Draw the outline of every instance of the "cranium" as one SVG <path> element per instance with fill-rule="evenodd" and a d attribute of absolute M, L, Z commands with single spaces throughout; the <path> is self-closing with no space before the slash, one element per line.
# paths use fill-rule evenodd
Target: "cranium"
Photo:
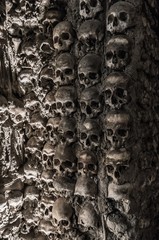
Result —
<path fill-rule="evenodd" d="M 88 177 L 89 176 L 84 175 L 80 175 L 77 179 L 77 181 L 75 187 L 75 193 L 73 194 L 80 196 L 82 196 L 86 198 L 95 198 L 97 195 L 97 185 L 93 179 Z"/>
<path fill-rule="evenodd" d="M 64 116 L 71 116 L 76 110 L 76 104 L 77 96 L 75 90 L 76 89 L 71 86 L 62 86 L 64 87 L 60 87 L 55 94 L 56 112 L 58 114 L 63 117 Z"/>
<path fill-rule="evenodd" d="M 83 18 L 88 19 L 88 18 L 92 18 L 96 17 L 97 14 L 102 11 L 103 8 L 102 8 L 100 0 L 80 0 L 79 3 L 80 16 Z"/>
<path fill-rule="evenodd" d="M 129 81 L 129 78 L 124 73 L 114 72 L 107 76 L 107 77 L 103 82 L 103 89 L 105 101 L 105 104 L 109 106 L 110 108 L 114 109 L 118 109 L 122 107 L 123 105 L 127 104 L 130 98 L 130 96 L 128 96 L 127 86 Z"/>
<path fill-rule="evenodd" d="M 38 98 L 33 91 L 31 92 L 24 97 L 24 100 L 25 108 L 29 110 L 34 111 L 40 108 L 41 104 Z"/>
<path fill-rule="evenodd" d="M 132 185 L 131 183 L 127 183 L 120 185 L 118 185 L 112 182 L 110 182 L 108 186 L 108 198 L 114 199 L 116 201 L 124 201 L 122 200 L 128 201 L 129 199 L 130 192 L 132 189 Z"/>
<path fill-rule="evenodd" d="M 136 17 L 135 10 L 134 6 L 130 3 L 123 1 L 119 1 L 111 6 L 108 12 L 107 17 L 107 31 L 111 33 L 112 34 L 116 33 L 120 33 L 124 32 L 129 29 L 130 29 L 136 25 Z"/>
<path fill-rule="evenodd" d="M 53 53 L 53 48 L 52 47 L 53 43 L 52 39 L 48 38 L 46 38 L 46 35 L 43 35 L 41 40 L 40 47 L 40 53 L 44 55 L 45 57 L 45 55 L 49 55 Z"/>
<path fill-rule="evenodd" d="M 36 128 L 41 129 L 45 128 L 46 124 L 46 119 L 44 117 L 43 118 L 39 112 L 34 112 L 36 113 L 31 114 L 29 124 L 33 129 L 38 129 Z"/>
<path fill-rule="evenodd" d="M 42 219 L 40 222 L 38 227 L 39 231 L 40 232 L 45 234 L 48 235 L 52 234 L 55 230 L 55 229 L 50 220 L 51 219 L 48 220 Z M 44 239 L 46 238 L 42 238 L 42 240 Z M 40 240 L 41 239 L 37 238 L 38 239 Z M 48 237 L 47 238 L 48 240 Z"/>
<path fill-rule="evenodd" d="M 18 80 L 21 92 L 24 95 L 28 94 L 35 88 L 36 82 L 35 84 L 35 79 L 33 77 L 33 70 L 34 69 L 25 68 L 21 69 L 21 70 L 18 75 Z"/>
<path fill-rule="evenodd" d="M 77 138 L 76 133 L 77 133 L 76 120 L 75 118 L 63 117 L 60 122 L 59 125 L 58 129 L 59 135 L 60 140 L 64 143 L 68 145 L 73 143 L 75 142 Z"/>
<path fill-rule="evenodd" d="M 64 85 L 68 85 L 73 84 L 73 80 L 75 79 L 75 61 L 73 56 L 69 53 L 63 53 L 57 57 L 55 64 L 55 77 L 54 82 L 61 86 Z"/>
<path fill-rule="evenodd" d="M 50 220 L 52 217 L 52 212 L 54 201 L 52 197 L 43 196 L 41 200 L 40 199 L 40 204 L 39 208 L 41 209 L 39 209 L 42 214 L 42 218 L 46 220 Z"/>
<path fill-rule="evenodd" d="M 29 201 L 29 203 L 34 202 L 38 202 L 39 198 L 39 190 L 34 186 L 28 186 L 25 188 L 24 195 L 24 201 Z M 26 207 L 27 208 L 29 205 L 26 206 Z"/>
<path fill-rule="evenodd" d="M 54 192 L 53 178 L 55 173 L 53 170 L 43 170 L 40 177 L 40 182 L 39 186 L 43 192 L 49 194 Z"/>
<path fill-rule="evenodd" d="M 44 169 L 48 170 L 52 170 L 53 168 L 53 159 L 55 152 L 55 151 L 54 147 L 50 141 L 47 141 L 44 146 L 42 152 L 42 164 L 44 168 Z"/>
<path fill-rule="evenodd" d="M 97 162 L 97 156 L 92 152 L 88 150 L 85 150 L 83 151 L 79 154 L 77 167 L 78 169 L 78 173 L 83 175 L 87 175 L 89 177 L 98 175 L 97 174 L 98 169 Z"/>
<path fill-rule="evenodd" d="M 38 156 L 34 156 L 33 160 L 32 158 L 29 158 L 25 164 L 24 165 L 24 175 L 25 179 L 30 180 L 37 180 L 40 175 L 40 173 L 41 169 L 38 160 L 39 162 L 39 158 L 36 157 Z M 36 155 L 36 151 L 34 154 Z"/>
<path fill-rule="evenodd" d="M 56 149 L 54 158 L 53 163 L 53 168 L 57 171 L 57 175 L 72 176 L 76 171 L 76 158 L 75 154 L 72 149 L 71 147 L 63 145 L 58 145 Z"/>
<path fill-rule="evenodd" d="M 85 88 L 88 87 L 92 86 L 100 82 L 101 72 L 101 57 L 93 53 L 90 53 L 86 55 L 80 60 L 78 67 L 78 70 L 79 82 L 81 86 Z"/>
<path fill-rule="evenodd" d="M 101 135 L 101 131 L 100 127 L 97 122 L 96 120 L 92 119 L 86 119 L 83 124 L 81 124 L 79 136 L 81 144 L 83 145 L 84 149 L 98 149 L 96 148 L 100 145 Z"/>
<path fill-rule="evenodd" d="M 87 51 L 92 50 L 94 50 L 97 44 L 102 41 L 103 37 L 104 37 L 104 33 L 102 24 L 99 20 L 93 19 L 95 20 L 88 20 L 83 22 L 80 27 L 78 33 L 78 39 L 85 47 L 86 45 Z"/>
<path fill-rule="evenodd" d="M 111 112 L 107 114 L 105 118 L 105 123 L 106 129 L 105 136 L 106 142 L 108 139 L 108 141 L 111 145 L 112 148 L 117 148 L 115 149 L 123 148 L 129 144 L 128 141 L 130 137 L 130 131 L 131 119 L 129 114 L 125 112 Z"/>
<path fill-rule="evenodd" d="M 73 196 L 74 192 L 75 184 L 75 176 L 74 179 L 71 175 L 71 177 L 61 176 L 56 175 L 56 176 L 53 181 L 54 192 L 55 190 L 56 192 L 57 193 L 62 196 Z"/>
<path fill-rule="evenodd" d="M 126 151 L 117 150 L 113 150 L 107 153 L 105 162 L 106 166 L 106 171 L 108 176 L 112 182 L 116 184 L 121 185 L 128 182 L 129 177 L 130 178 L 129 174 L 134 175 L 130 173 L 130 168 L 129 164 L 130 160 L 130 153 Z"/>
<path fill-rule="evenodd" d="M 46 90 L 47 91 L 51 91 L 53 87 L 54 83 L 53 80 L 54 72 L 52 66 L 48 65 L 45 66 L 41 69 L 39 82 L 39 86 Z"/>
<path fill-rule="evenodd" d="M 53 30 L 53 44 L 54 48 L 58 50 L 59 51 L 65 51 L 69 50 L 74 41 L 74 31 L 71 23 L 67 21 L 63 21 L 59 23 L 58 23 Z"/>
<path fill-rule="evenodd" d="M 79 103 L 80 101 L 80 109 L 81 111 L 86 117 L 91 118 L 97 117 L 102 111 L 102 97 L 96 87 L 89 87 L 91 88 L 84 89 L 81 93 Z"/>
<path fill-rule="evenodd" d="M 131 61 L 132 53 L 132 49 L 130 41 L 127 37 L 118 35 L 113 37 L 107 42 L 106 47 L 106 66 L 111 70 L 116 70 L 121 71 L 125 69 L 130 62 Z"/>
<path fill-rule="evenodd" d="M 74 212 L 72 207 L 70 203 L 64 198 L 58 198 L 55 202 L 53 206 L 52 216 L 54 225 L 60 229 L 58 230 L 66 229 L 66 230 L 71 228 L 71 220 Z"/>
<path fill-rule="evenodd" d="M 24 107 L 23 107 L 21 102 L 19 106 L 15 105 L 12 102 L 9 107 L 9 112 L 10 118 L 12 121 L 14 125 L 14 126 L 18 126 L 19 124 L 23 124 L 26 119 L 26 111 Z M 18 101 L 17 101 L 18 104 L 20 102 Z M 16 101 L 15 103 L 16 105 Z"/>
<path fill-rule="evenodd" d="M 52 117 L 50 118 L 49 118 L 47 123 L 46 125 L 46 129 L 48 132 L 48 136 L 50 141 L 51 141 L 53 145 L 56 145 L 58 141 L 58 129 L 60 121 L 60 117 Z"/>
<path fill-rule="evenodd" d="M 94 208 L 92 204 L 90 203 L 85 203 L 81 208 L 79 212 L 78 220 L 78 224 L 83 227 L 84 227 L 85 230 L 88 230 L 93 228 L 93 229 L 98 227 L 98 217 L 97 213 Z"/>
<path fill-rule="evenodd" d="M 56 108 L 55 103 L 55 93 L 53 90 L 48 93 L 47 94 L 44 100 L 44 105 L 46 114 L 49 116 L 55 115 L 54 114 L 54 113 L 56 109 L 55 106 Z"/>

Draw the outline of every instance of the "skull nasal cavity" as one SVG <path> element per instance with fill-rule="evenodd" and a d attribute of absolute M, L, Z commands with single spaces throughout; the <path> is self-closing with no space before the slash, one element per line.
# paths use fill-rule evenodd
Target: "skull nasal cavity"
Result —
<path fill-rule="evenodd" d="M 117 17 L 114 17 L 113 26 L 117 26 L 118 25 L 118 21 Z"/>
<path fill-rule="evenodd" d="M 87 114 L 91 114 L 92 112 L 91 108 L 89 107 L 91 106 L 87 106 L 86 110 Z"/>

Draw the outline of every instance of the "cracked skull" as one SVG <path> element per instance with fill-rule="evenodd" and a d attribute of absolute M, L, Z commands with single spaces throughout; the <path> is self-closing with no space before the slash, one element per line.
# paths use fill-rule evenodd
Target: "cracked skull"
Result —
<path fill-rule="evenodd" d="M 105 118 L 105 124 L 106 128 L 105 137 L 106 141 L 108 140 L 111 145 L 111 147 L 116 149 L 123 148 L 128 144 L 129 144 L 128 141 L 130 137 L 130 115 L 126 113 L 123 113 L 109 112 Z"/>
<path fill-rule="evenodd" d="M 54 225 L 61 231 L 61 230 L 65 229 L 67 230 L 71 228 L 71 220 L 74 212 L 72 207 L 70 203 L 64 198 L 58 198 L 55 202 L 53 206 L 52 216 Z"/>
<path fill-rule="evenodd" d="M 92 50 L 94 50 L 97 44 L 103 40 L 104 34 L 103 27 L 101 22 L 95 19 L 93 20 L 88 20 L 83 22 L 80 27 L 78 33 L 78 39 L 85 47 L 86 45 L 87 51 Z"/>
<path fill-rule="evenodd" d="M 135 26 L 136 22 L 136 17 L 135 10 L 134 6 L 130 3 L 122 1 L 119 1 L 111 6 L 108 12 L 107 17 L 107 31 L 111 33 L 112 34 L 116 33 L 120 33 L 124 32 L 128 29 L 130 29 Z"/>
<path fill-rule="evenodd" d="M 101 2 L 98 0 L 80 0 L 79 3 L 79 8 L 80 12 L 79 12 L 81 17 L 85 19 L 93 18 L 96 17 L 97 14 L 102 11 L 103 7 L 102 9 Z"/>
<path fill-rule="evenodd" d="M 97 117 L 102 111 L 102 97 L 96 87 L 92 87 L 83 90 L 80 96 L 80 101 L 79 99 L 80 105 L 81 112 L 86 116 L 86 117 L 91 118 Z"/>
<path fill-rule="evenodd" d="M 75 90 L 75 88 L 71 86 L 63 86 L 58 89 L 55 94 L 56 112 L 57 113 L 61 116 L 69 116 L 73 114 L 76 110 L 76 104 L 77 96 Z"/>
<path fill-rule="evenodd" d="M 117 36 L 113 37 L 107 42 L 106 47 L 106 66 L 111 70 L 117 70 L 121 71 L 125 69 L 126 66 L 130 63 L 132 54 L 132 49 L 131 44 L 128 38 L 121 36 Z"/>
<path fill-rule="evenodd" d="M 125 151 L 117 150 L 113 150 L 109 152 L 108 152 L 106 156 L 105 162 L 107 175 L 110 179 L 110 181 L 116 184 L 121 185 L 127 183 L 130 177 L 129 175 L 130 173 L 129 166 L 130 158 L 130 154 L 129 152 L 124 150 Z"/>
<path fill-rule="evenodd" d="M 75 142 L 77 138 L 76 135 L 77 131 L 76 122 L 75 118 L 63 117 L 60 122 L 59 125 L 58 129 L 59 135 L 60 140 L 67 145 L 71 144 Z"/>
<path fill-rule="evenodd" d="M 101 72 L 101 57 L 93 53 L 90 53 L 86 55 L 80 60 L 78 67 L 78 73 L 79 81 L 80 85 L 84 87 L 85 88 L 92 86 L 100 82 Z"/>
<path fill-rule="evenodd" d="M 123 105 L 127 104 L 130 98 L 130 96 L 128 96 L 127 87 L 129 80 L 128 76 L 127 76 L 123 73 L 116 72 L 114 73 L 109 74 L 103 83 L 103 89 L 105 101 L 105 104 L 109 106 L 110 108 L 114 109 L 118 109 L 122 107 Z"/>
<path fill-rule="evenodd" d="M 97 174 L 98 169 L 97 162 L 98 164 L 97 160 L 97 156 L 92 152 L 88 150 L 85 150 L 83 151 L 79 154 L 77 167 L 78 171 L 79 176 L 80 175 L 82 174 L 89 176 L 89 177 L 96 176 Z"/>
<path fill-rule="evenodd" d="M 100 145 L 101 135 L 101 131 L 100 127 L 97 122 L 97 121 L 92 119 L 88 119 L 84 121 L 84 122 L 81 126 L 79 131 L 80 131 L 79 135 L 80 141 L 84 148 L 87 149 L 95 149 Z"/>
<path fill-rule="evenodd" d="M 74 36 L 75 34 L 71 23 L 67 21 L 63 21 L 59 23 L 55 26 L 55 27 L 53 31 L 53 44 L 54 48 L 58 50 L 59 52 L 61 51 L 65 51 L 69 50 L 74 41 Z"/>
<path fill-rule="evenodd" d="M 73 56 L 69 53 L 62 53 L 61 56 L 60 54 L 56 60 L 55 67 L 55 78 L 54 82 L 60 86 L 64 85 L 68 85 L 73 84 L 73 80 L 75 79 L 75 61 Z"/>

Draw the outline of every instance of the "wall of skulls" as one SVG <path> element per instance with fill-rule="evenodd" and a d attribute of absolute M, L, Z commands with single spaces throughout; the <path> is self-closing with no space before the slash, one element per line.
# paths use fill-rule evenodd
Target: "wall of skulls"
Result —
<path fill-rule="evenodd" d="M 0 201 L 0 238 L 12 240 L 36 239 L 40 240 L 51 239 L 58 240 L 62 239 L 69 240 L 157 240 L 159 235 L 158 224 L 158 168 L 159 141 L 158 136 L 159 105 L 158 92 L 159 59 L 158 20 L 159 8 L 156 1 L 114 0 L 105 1 L 95 0 L 33 0 L 2 0 L 0 4 L 0 134 L 0 176 L 1 180 Z"/>

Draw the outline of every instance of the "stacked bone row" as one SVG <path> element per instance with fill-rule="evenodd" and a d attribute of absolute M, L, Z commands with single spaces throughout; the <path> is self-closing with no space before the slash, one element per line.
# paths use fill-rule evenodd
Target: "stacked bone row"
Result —
<path fill-rule="evenodd" d="M 134 43 L 133 33 L 135 26 L 134 18 L 135 14 L 135 8 L 131 2 L 119 1 L 111 5 L 110 5 L 106 16 L 107 38 L 105 56 L 105 62 L 107 70 L 107 76 L 103 78 L 103 88 L 105 104 L 104 125 L 105 130 L 104 135 L 105 148 L 104 161 L 105 168 L 108 179 L 108 187 L 107 202 L 109 207 L 105 218 L 108 235 L 114 239 L 115 236 L 118 239 L 131 239 L 133 236 L 133 223 L 131 220 L 133 216 L 129 213 L 132 212 L 131 205 L 132 203 L 130 198 L 129 200 L 130 187 L 134 180 L 133 172 L 134 164 L 132 161 L 132 155 L 131 150 L 134 145 L 135 132 L 133 130 L 133 121 L 132 116 L 134 112 L 129 110 L 134 107 L 134 98 L 133 91 L 131 87 L 133 84 L 133 78 L 131 78 L 131 70 L 129 71 L 133 65 L 133 53 L 132 51 Z"/>

